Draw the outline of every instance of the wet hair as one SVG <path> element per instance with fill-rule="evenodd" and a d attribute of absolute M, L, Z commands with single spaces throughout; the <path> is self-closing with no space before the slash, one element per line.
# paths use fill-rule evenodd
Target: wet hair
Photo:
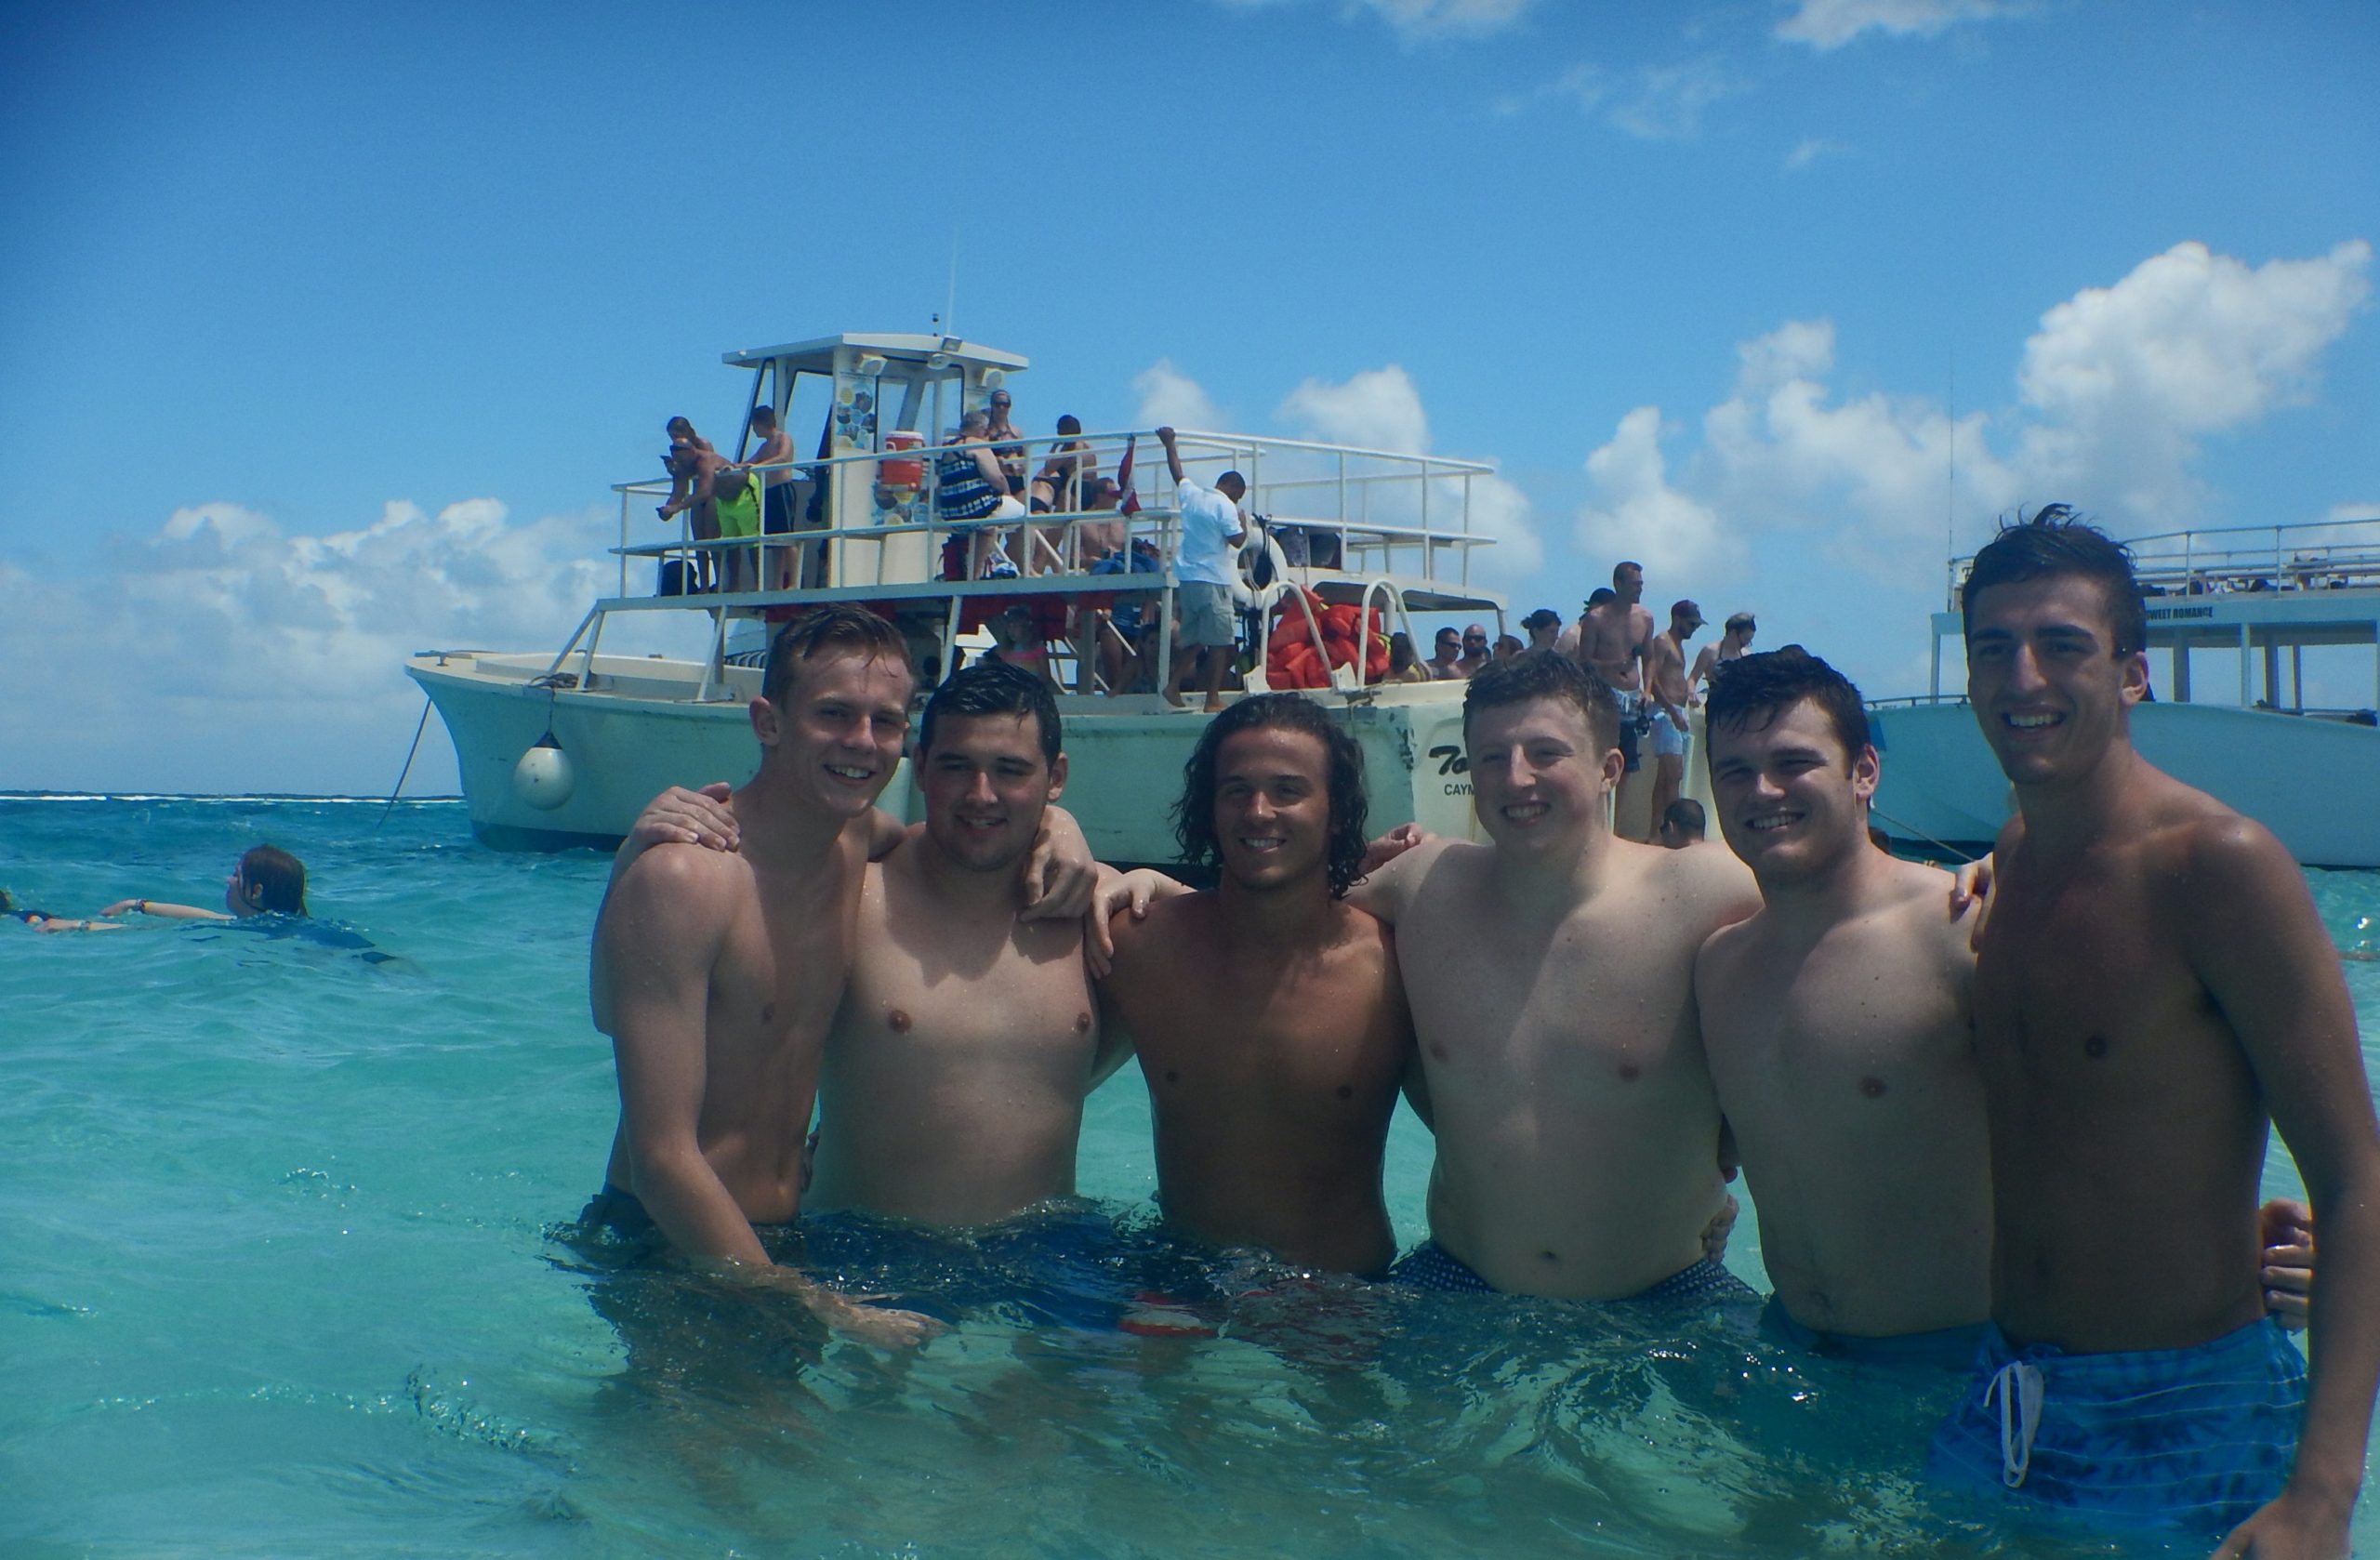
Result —
<path fill-rule="evenodd" d="M 777 427 L 777 418 L 774 408 L 764 404 L 755 408 L 751 414 L 749 421 L 754 428 L 772 430 Z"/>
<path fill-rule="evenodd" d="M 1661 827 L 1700 838 L 1705 836 L 1707 829 L 1707 817 L 1702 803 L 1690 798 L 1679 798 L 1665 809 L 1661 821 Z"/>
<path fill-rule="evenodd" d="M 2104 598 L 2116 656 L 2122 657 L 2146 650 L 2147 631 L 2145 610 L 2128 549 L 2081 519 L 2069 504 L 2050 504 L 2038 510 L 2030 520 L 2005 526 L 1976 555 L 1962 588 L 1961 602 L 1968 637 L 1972 637 L 1974 605 L 1989 587 L 2062 575 L 2078 575 L 2098 585 Z"/>
<path fill-rule="evenodd" d="M 1070 414 L 1061 416 L 1056 419 L 1055 428 L 1056 432 L 1062 435 L 1078 435 L 1081 431 L 1081 426 L 1078 418 Z"/>
<path fill-rule="evenodd" d="M 1048 680 L 1004 662 L 980 661 L 959 670 L 936 689 L 924 704 L 917 749 L 920 757 L 932 749 L 938 720 L 945 717 L 1032 716 L 1037 723 L 1044 760 L 1054 764 L 1063 745 L 1060 718 Z"/>
<path fill-rule="evenodd" d="M 1305 733 L 1319 741 L 1327 759 L 1329 804 L 1328 876 L 1331 897 L 1340 898 L 1359 879 L 1368 839 L 1368 803 L 1361 750 L 1350 734 L 1333 721 L 1319 704 L 1298 694 L 1250 694 L 1237 699 L 1208 723 L 1184 770 L 1183 792 L 1173 807 L 1176 838 L 1184 862 L 1196 866 L 1221 866 L 1222 854 L 1213 819 L 1221 747 L 1233 734 L 1275 728 Z"/>
<path fill-rule="evenodd" d="M 1725 622 L 1725 629 L 1729 632 L 1742 631 L 1749 632 L 1756 630 L 1756 624 L 1753 615 L 1748 612 L 1741 612 L 1730 615 Z"/>
<path fill-rule="evenodd" d="M 304 866 L 295 856 L 269 843 L 251 847 L 240 859 L 238 873 L 244 887 L 254 895 L 254 902 L 262 912 L 304 916 L 308 913 L 305 902 L 306 878 Z"/>
<path fill-rule="evenodd" d="M 1789 644 L 1776 651 L 1752 654 L 1717 665 L 1712 673 L 1706 703 L 1707 727 L 1738 731 L 1764 729 L 1784 712 L 1805 699 L 1815 702 L 1825 714 L 1848 760 L 1871 745 L 1870 726 L 1859 691 L 1843 674 L 1798 644 Z"/>
<path fill-rule="evenodd" d="M 826 651 L 850 651 L 866 661 L 886 656 L 906 672 L 910 668 L 906 641 L 892 623 L 872 612 L 849 603 L 837 602 L 814 606 L 786 624 L 775 635 L 769 652 L 762 681 L 761 696 L 782 710 L 800 665 Z"/>
<path fill-rule="evenodd" d="M 1585 606 L 1591 609 L 1616 599 L 1616 592 L 1609 588 L 1598 587 L 1587 597 Z"/>
<path fill-rule="evenodd" d="M 1465 687 L 1462 721 L 1466 740 L 1476 716 L 1488 709 L 1542 698 L 1569 702 L 1585 717 L 1591 737 L 1602 752 L 1620 746 L 1620 720 L 1617 702 L 1610 688 L 1599 676 L 1575 660 L 1550 649 L 1527 650 L 1504 661 L 1492 661 L 1472 676 Z"/>

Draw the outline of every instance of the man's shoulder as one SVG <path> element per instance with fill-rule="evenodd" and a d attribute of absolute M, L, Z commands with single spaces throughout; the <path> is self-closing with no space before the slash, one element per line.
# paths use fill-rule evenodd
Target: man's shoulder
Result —
<path fill-rule="evenodd" d="M 1724 847 L 1673 850 L 1617 839 L 1612 842 L 1616 860 L 1632 865 L 1646 883 L 1677 896 L 1698 912 L 1707 911 L 1727 921 L 1740 920 L 1760 907 L 1757 886 L 1750 871 L 1734 853 Z"/>
<path fill-rule="evenodd" d="M 1186 942 L 1202 934 L 1214 910 L 1216 894 L 1209 889 L 1156 900 L 1149 905 L 1145 917 L 1138 919 L 1120 910 L 1110 922 L 1115 953 L 1112 979 L 1124 980 L 1135 973 L 1153 973 L 1162 969 L 1168 961 L 1184 956 Z"/>
<path fill-rule="evenodd" d="M 624 868 L 611 889 L 612 899 L 682 902 L 690 906 L 749 889 L 749 865 L 738 854 L 690 843 L 664 842 L 648 847 Z"/>

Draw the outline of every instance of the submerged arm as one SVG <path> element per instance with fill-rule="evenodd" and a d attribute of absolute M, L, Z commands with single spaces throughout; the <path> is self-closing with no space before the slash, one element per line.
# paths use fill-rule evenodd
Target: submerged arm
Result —
<path fill-rule="evenodd" d="M 2280 1133 L 2297 1162 L 2323 1236 L 2323 1276 L 2311 1299 L 2310 1379 L 2294 1467 L 2281 1495 L 2236 1530 L 2224 1552 L 2290 1553 L 2346 1553 L 2349 1516 L 2360 1488 L 2380 1358 L 2380 1134 L 2360 1055 L 2353 1007 L 2325 931 L 2295 864 L 2265 830 L 2241 819 L 2196 843 L 2182 913 L 2190 962 L 2237 1035 Z"/>

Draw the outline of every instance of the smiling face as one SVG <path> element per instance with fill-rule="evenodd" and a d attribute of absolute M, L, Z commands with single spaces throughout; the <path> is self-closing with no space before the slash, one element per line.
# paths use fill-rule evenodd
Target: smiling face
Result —
<path fill-rule="evenodd" d="M 1009 872 L 1030 852 L 1047 806 L 1063 792 L 1065 758 L 1044 760 L 1038 715 L 996 713 L 979 716 L 943 714 L 934 724 L 932 747 L 918 756 L 918 781 L 924 802 L 927 836 L 943 854 L 967 870 L 992 873 Z"/>
<path fill-rule="evenodd" d="M 1816 700 L 1805 698 L 1773 713 L 1764 725 L 1756 712 L 1740 725 L 1715 721 L 1709 730 L 1712 788 L 1726 840 L 1765 887 L 1799 880 L 1829 870 L 1866 845 L 1866 807 L 1877 786 L 1879 768 L 1873 747 L 1848 755 L 1830 716 Z"/>
<path fill-rule="evenodd" d="M 1572 848 L 1584 832 L 1603 826 L 1606 794 L 1617 784 L 1625 760 L 1618 749 L 1602 747 L 1594 739 L 1586 712 L 1567 698 L 1543 697 L 1490 706 L 1469 719 L 1465 736 L 1476 815 L 1500 850 L 1533 851 Z"/>
<path fill-rule="evenodd" d="M 762 747 L 762 766 L 788 799 L 846 818 L 857 816 L 872 805 L 898 764 L 908 724 L 907 705 L 912 683 L 908 669 L 892 655 L 827 649 L 799 664 L 788 681 L 782 709 L 766 699 L 753 700 L 750 719 Z"/>
<path fill-rule="evenodd" d="M 1988 587 L 1967 609 L 1968 697 L 1979 724 L 2009 780 L 2019 786 L 2052 785 L 2079 778 L 2094 770 L 2114 746 L 2128 739 L 2128 711 L 2148 688 L 2146 657 L 2136 651 L 2119 655 L 2105 588 L 2093 579 L 2074 575 L 2050 575 Z"/>
<path fill-rule="evenodd" d="M 1271 890 L 1327 878 L 1330 839 L 1329 758 L 1321 740 L 1311 733 L 1274 725 L 1236 733 L 1224 739 L 1216 754 L 1213 828 L 1223 872 L 1243 890 Z"/>

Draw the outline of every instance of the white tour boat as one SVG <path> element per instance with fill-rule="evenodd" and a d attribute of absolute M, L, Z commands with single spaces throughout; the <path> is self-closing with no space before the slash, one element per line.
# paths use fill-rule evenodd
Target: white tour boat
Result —
<path fill-rule="evenodd" d="M 1064 800 L 1104 860 L 1159 863 L 1176 858 L 1167 811 L 1205 719 L 1150 692 L 1106 692 L 1096 652 L 1059 636 L 1067 618 L 1088 628 L 1102 608 L 1150 624 L 1135 646 L 1110 622 L 1097 624 L 1128 688 L 1143 655 L 1159 690 L 1170 672 L 1177 516 L 1163 452 L 1148 430 L 1084 433 L 1074 452 L 1090 459 L 1048 512 L 1000 526 L 1024 549 L 1022 578 L 966 578 L 968 545 L 936 514 L 936 448 L 946 430 L 1028 365 L 1023 357 L 942 336 L 851 334 L 724 355 L 725 364 L 751 374 L 750 406 L 771 406 L 789 432 L 815 408 L 824 428 L 814 458 L 788 465 L 801 529 L 747 540 L 638 542 L 668 483 L 621 483 L 618 593 L 597 601 L 558 651 L 421 651 L 405 667 L 437 707 L 453 740 L 474 834 L 496 849 L 611 848 L 650 798 L 668 786 L 748 779 L 760 756 L 747 717 L 770 626 L 820 602 L 861 602 L 897 622 L 928 684 L 988 617 L 1020 605 L 1038 615 L 1059 696 L 1071 773 Z M 1413 632 L 1415 614 L 1476 615 L 1502 631 L 1502 598 L 1472 583 L 1471 483 L 1492 468 L 1438 457 L 1185 430 L 1177 441 L 1187 473 L 1208 482 L 1235 468 L 1250 485 L 1242 509 L 1261 518 L 1241 555 L 1255 644 L 1281 643 L 1245 676 L 1249 691 L 1277 687 L 1293 669 L 1364 748 L 1375 832 L 1409 820 L 1455 838 L 1473 834 L 1467 770 L 1461 757 L 1460 681 L 1400 682 L 1381 674 L 1388 632 Z M 1084 509 L 1083 477 L 1117 475 L 1129 454 L 1138 511 Z M 694 645 L 677 656 L 619 647 L 668 624 Z M 1039 435 L 998 453 L 1038 472 L 1053 441 Z M 896 776 L 884 805 L 909 807 L 906 778 Z M 701 590 L 706 563 L 728 589 Z M 1093 555 L 1121 540 L 1107 562 L 1092 573 Z"/>
<path fill-rule="evenodd" d="M 2380 520 L 2183 531 L 2130 541 L 2146 598 L 2153 699 L 2131 713 L 2132 742 L 2150 762 L 2267 826 L 2304 866 L 2360 868 L 2380 865 Z M 1964 648 L 1957 589 L 1971 558 L 1950 563 L 1949 610 L 1933 614 L 1932 688 L 1924 697 L 1875 701 L 1870 707 L 1884 770 L 1873 814 L 1898 841 L 1986 850 L 2009 814 L 2012 794 L 1963 695 L 1942 693 L 1944 642 Z M 2303 681 L 2307 648 L 2373 645 L 2372 704 L 2362 708 L 2309 708 Z M 2193 702 L 2193 654 L 2202 679 L 2209 659 L 2220 655 L 2222 691 L 2231 692 L 2230 661 L 2237 656 L 2236 705 Z"/>

